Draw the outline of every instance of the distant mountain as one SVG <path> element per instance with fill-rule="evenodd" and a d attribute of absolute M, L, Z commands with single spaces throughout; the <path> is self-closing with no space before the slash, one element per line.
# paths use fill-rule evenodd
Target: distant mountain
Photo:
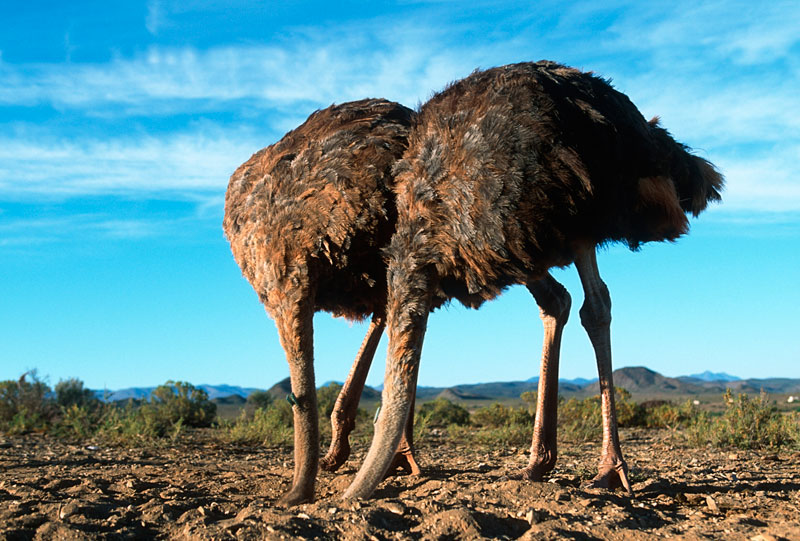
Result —
<path fill-rule="evenodd" d="M 156 387 L 134 387 L 114 391 L 104 390 L 94 390 L 95 395 L 98 399 L 107 401 L 108 402 L 114 402 L 132 399 L 137 400 L 147 399 Z"/>
<path fill-rule="evenodd" d="M 590 379 L 584 378 L 578 377 L 580 378 L 568 379 L 559 379 L 559 384 L 567 384 L 571 385 L 584 386 L 597 380 L 597 378 Z M 534 383 L 538 385 L 539 376 L 535 376 L 524 381 Z"/>
<path fill-rule="evenodd" d="M 762 390 L 771 394 L 785 394 L 800 395 L 800 379 L 778 378 L 754 379 L 743 380 L 727 374 L 707 372 L 674 378 L 664 376 L 645 367 L 625 367 L 613 371 L 614 384 L 636 395 L 685 395 L 717 393 L 722 394 L 728 388 L 737 393 L 757 394 Z M 420 403 L 440 397 L 453 401 L 516 399 L 524 392 L 537 390 L 538 376 L 525 381 L 495 382 L 456 385 L 449 387 L 436 387 L 418 386 L 416 400 Z M 208 393 L 210 399 L 220 403 L 235 404 L 244 403 L 249 395 L 258 389 L 227 385 L 198 385 Z M 596 379 L 577 378 L 569 380 L 559 380 L 559 395 L 583 397 L 599 394 L 599 385 Z M 94 391 L 98 398 L 112 401 L 122 401 L 130 399 L 147 399 L 156 387 L 134 387 L 115 391 Z M 266 391 L 276 399 L 283 400 L 291 391 L 290 378 L 284 378 Z M 372 402 L 379 401 L 381 397 L 380 389 L 365 386 L 361 399 Z M 329 381 L 322 386 L 338 382 Z"/>
<path fill-rule="evenodd" d="M 204 384 L 196 387 L 203 389 L 207 392 L 209 399 L 213 399 L 222 398 L 235 395 L 246 399 L 250 394 L 259 389 L 253 388 L 243 388 L 238 386 L 224 385 L 208 385 Z"/>
<path fill-rule="evenodd" d="M 491 400 L 493 397 L 469 393 L 457 388 L 447 388 L 438 394 L 436 398 L 443 398 L 452 402 L 466 400 Z"/>
<path fill-rule="evenodd" d="M 130 399 L 139 400 L 147 400 L 156 387 L 151 387 L 134 387 L 114 391 L 102 390 L 97 390 L 93 391 L 99 399 L 111 402 L 126 401 Z M 245 399 L 253 392 L 259 389 L 227 385 L 212 385 L 202 384 L 195 387 L 205 390 L 210 400 L 219 399 L 232 396 L 238 396 Z"/>
<path fill-rule="evenodd" d="M 580 378 L 569 379 L 571 380 L 561 379 L 558 381 L 561 383 L 567 383 L 579 386 L 585 386 L 594 382 L 598 380 L 597 378 L 588 379 L 578 377 Z"/>
<path fill-rule="evenodd" d="M 275 399 L 284 399 L 291 391 L 291 381 L 289 377 L 288 377 L 276 383 L 266 391 Z"/>
<path fill-rule="evenodd" d="M 736 377 L 723 372 L 715 373 L 710 371 L 706 371 L 701 373 L 687 376 L 679 376 L 678 379 L 685 380 L 699 380 L 707 382 L 724 382 L 739 381 L 741 378 Z"/>
<path fill-rule="evenodd" d="M 626 367 L 613 371 L 614 386 L 624 388 L 632 393 L 639 394 L 694 394 L 705 391 L 702 386 L 676 378 L 666 377 L 645 367 Z M 600 394 L 599 382 L 595 381 L 583 388 L 590 394 Z"/>

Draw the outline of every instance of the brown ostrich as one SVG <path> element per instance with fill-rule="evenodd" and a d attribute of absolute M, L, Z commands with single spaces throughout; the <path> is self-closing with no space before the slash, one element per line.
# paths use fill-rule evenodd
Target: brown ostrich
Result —
<path fill-rule="evenodd" d="M 332 106 L 312 114 L 306 122 L 275 144 L 256 153 L 231 176 L 226 196 L 223 227 L 236 260 L 275 323 L 290 367 L 295 433 L 295 466 L 293 487 L 280 501 L 287 506 L 312 500 L 318 462 L 319 442 L 316 395 L 313 365 L 313 314 L 320 309 L 351 320 L 361 320 L 373 315 L 369 329 L 336 405 L 332 418 L 333 438 L 330 450 L 321 465 L 334 471 L 349 455 L 348 437 L 369 366 L 383 330 L 386 298 L 386 267 L 381 251 L 394 231 L 395 213 L 391 168 L 404 150 L 414 111 L 387 100 L 372 99 Z M 412 457 L 410 435 L 399 444 L 396 464 L 416 474 L 419 470 Z"/>
<path fill-rule="evenodd" d="M 548 269 L 576 263 L 586 297 L 579 314 L 596 352 L 603 414 L 603 446 L 595 485 L 606 486 L 620 483 L 628 489 L 627 468 L 621 452 L 617 431 L 611 370 L 609 291 L 598 275 L 595 247 L 612 242 L 625 242 L 632 250 L 649 241 L 674 240 L 688 231 L 687 212 L 696 215 L 720 197 L 723 179 L 709 162 L 692 154 L 654 121 L 647 122 L 629 99 L 598 77 L 550 62 L 517 64 L 475 72 L 436 95 L 419 110 L 403 160 L 396 166 L 397 226 L 387 251 L 389 290 L 386 309 L 389 344 L 382 408 L 369 454 L 344 497 L 365 497 L 371 494 L 389 465 L 411 405 L 428 314 L 439 298 L 454 298 L 475 309 L 512 284 L 526 284 L 541 297 L 542 313 L 547 331 L 541 389 L 539 412 L 550 417 L 536 421 L 530 463 L 519 476 L 535 480 L 551 467 L 556 458 L 554 405 L 557 367 L 557 349 L 569 302 L 562 289 L 548 274 Z"/>

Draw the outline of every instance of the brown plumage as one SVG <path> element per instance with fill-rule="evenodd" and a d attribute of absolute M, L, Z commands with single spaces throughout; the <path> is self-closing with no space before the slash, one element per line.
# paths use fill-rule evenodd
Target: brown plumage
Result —
<path fill-rule="evenodd" d="M 284 136 L 279 142 L 256 153 L 232 175 L 226 195 L 223 227 L 237 262 L 271 315 L 283 305 L 283 293 L 290 289 L 315 288 L 314 302 L 317 309 L 353 320 L 362 320 L 385 306 L 385 267 L 379 250 L 387 243 L 394 229 L 395 213 L 393 201 L 391 168 L 406 146 L 406 138 L 413 112 L 401 105 L 383 100 L 363 100 L 330 107 L 312 114 L 304 124 Z"/>
<path fill-rule="evenodd" d="M 313 113 L 303 125 L 285 135 L 280 141 L 256 153 L 231 176 L 226 196 L 223 227 L 236 260 L 275 323 L 290 366 L 295 417 L 295 471 L 293 488 L 281 501 L 290 505 L 313 499 L 318 453 L 318 428 L 313 366 L 313 314 L 320 309 L 353 320 L 375 316 L 338 403 L 335 414 L 333 442 L 326 465 L 333 470 L 348 456 L 347 438 L 369 364 L 382 331 L 386 297 L 386 271 L 381 249 L 387 244 L 394 229 L 395 217 L 392 168 L 406 147 L 408 131 L 414 114 L 410 109 L 386 100 L 371 99 L 337 105 Z"/>
<path fill-rule="evenodd" d="M 597 484 L 627 483 L 627 469 L 619 449 L 614 409 L 609 331 L 610 299 L 596 269 L 595 246 L 620 241 L 635 249 L 643 242 L 674 240 L 689 230 L 685 213 L 699 214 L 710 201 L 719 200 L 723 180 L 710 163 L 690 153 L 655 122 L 647 122 L 628 98 L 598 77 L 550 62 L 516 64 L 477 72 L 438 93 L 420 109 L 403 160 L 396 165 L 397 228 L 389 247 L 387 322 L 389 345 L 383 403 L 373 443 L 364 464 L 345 497 L 368 496 L 382 476 L 409 409 L 429 310 L 444 298 L 454 298 L 474 308 L 512 284 L 525 283 L 537 297 L 554 299 L 551 310 L 542 309 L 546 327 L 551 327 L 544 358 L 549 347 L 557 351 L 570 300 L 546 272 L 552 267 L 576 263 L 587 299 L 579 313 L 597 353 L 603 402 L 604 442 Z M 536 479 L 555 461 L 554 419 L 534 438 L 531 462 L 521 476 Z M 555 382 L 552 372 L 541 380 Z"/>

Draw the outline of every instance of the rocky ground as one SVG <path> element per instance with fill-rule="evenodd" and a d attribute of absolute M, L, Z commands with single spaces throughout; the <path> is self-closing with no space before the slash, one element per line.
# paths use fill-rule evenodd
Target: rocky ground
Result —
<path fill-rule="evenodd" d="M 317 502 L 289 509 L 278 508 L 273 503 L 288 488 L 292 472 L 291 449 L 263 449 L 221 444 L 199 433 L 181 443 L 163 448 L 129 449 L 66 444 L 41 436 L 7 437 L 0 440 L 0 539 L 379 539 L 641 539 L 659 537 L 768 540 L 773 539 L 800 539 L 800 452 L 753 452 L 711 449 L 688 449 L 673 445 L 665 431 L 623 431 L 623 448 L 630 465 L 636 496 L 580 487 L 591 476 L 598 452 L 598 444 L 562 444 L 558 468 L 546 483 L 508 481 L 503 476 L 526 463 L 525 449 L 491 449 L 447 443 L 431 437 L 420 446 L 419 457 L 424 469 L 422 477 L 393 477 L 382 484 L 372 500 L 344 502 L 338 498 L 353 477 L 360 455 L 339 474 L 319 474 Z"/>

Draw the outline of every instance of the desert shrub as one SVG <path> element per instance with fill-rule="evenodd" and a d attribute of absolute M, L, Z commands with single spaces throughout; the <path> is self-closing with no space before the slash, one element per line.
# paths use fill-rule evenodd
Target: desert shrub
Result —
<path fill-rule="evenodd" d="M 758 398 L 751 398 L 745 394 L 739 394 L 735 398 L 729 388 L 724 396 L 726 410 L 721 416 L 714 418 L 705 415 L 699 416 L 690 428 L 689 435 L 693 442 L 698 444 L 706 441 L 721 447 L 730 446 L 746 449 L 769 447 L 800 443 L 800 419 L 796 414 L 783 416 L 770 401 L 767 394 L 762 391 Z"/>
<path fill-rule="evenodd" d="M 108 404 L 103 407 L 102 414 L 98 420 L 94 434 L 98 438 L 109 443 L 122 444 L 132 446 L 153 443 L 171 433 L 175 438 L 182 429 L 184 423 L 179 419 L 176 423 L 172 423 L 164 416 L 159 414 L 157 409 L 138 404 L 131 399 L 123 406 Z"/>
<path fill-rule="evenodd" d="M 673 430 L 687 427 L 696 421 L 701 414 L 699 410 L 693 403 L 691 399 L 687 399 L 682 405 L 677 406 L 669 402 L 647 402 L 638 405 L 638 412 L 634 425 L 649 428 L 667 428 Z"/>
<path fill-rule="evenodd" d="M 217 405 L 208 400 L 207 392 L 188 383 L 169 381 L 155 389 L 143 404 L 130 399 L 124 406 L 112 404 L 103 405 L 95 423 L 94 436 L 108 442 L 128 445 L 153 444 L 166 438 L 174 440 L 184 431 L 185 427 L 209 427 L 215 419 Z M 65 432 L 79 436 L 87 421 L 92 422 L 91 414 L 87 417 L 80 407 L 65 410 L 64 421 L 69 429 Z"/>
<path fill-rule="evenodd" d="M 532 432 L 532 426 L 523 424 L 510 424 L 497 427 L 478 427 L 467 425 L 462 426 L 456 425 L 450 425 L 447 429 L 447 437 L 453 441 L 466 442 L 471 444 L 475 443 L 492 447 L 528 446 L 531 442 Z"/>
<path fill-rule="evenodd" d="M 156 425 L 163 424 L 168 427 L 178 424 L 194 427 L 206 427 L 211 425 L 216 415 L 216 404 L 210 401 L 206 392 L 188 383 L 168 381 L 167 383 L 158 387 L 152 392 L 148 403 L 141 406 L 143 416 L 152 417 L 151 421 Z"/>
<path fill-rule="evenodd" d="M 575 441 L 587 441 L 597 439 L 602 433 L 602 412 L 600 395 L 581 399 L 572 398 L 566 401 L 560 401 L 558 414 L 559 432 L 564 439 Z M 615 402 L 618 425 L 622 427 L 635 426 L 638 416 L 638 410 L 636 404 L 630 401 L 631 395 L 625 388 L 615 387 Z"/>
<path fill-rule="evenodd" d="M 226 440 L 237 443 L 259 445 L 279 445 L 291 443 L 293 433 L 292 425 L 293 421 L 293 415 L 291 407 L 286 401 L 276 401 L 265 408 L 257 408 L 250 417 L 243 411 L 236 421 L 223 428 L 222 438 Z"/>
<path fill-rule="evenodd" d="M 627 389 L 620 387 L 615 387 L 615 401 L 617 420 L 620 427 L 629 427 L 635 425 L 639 410 L 634 402 L 631 401 L 631 394 Z"/>
<path fill-rule="evenodd" d="M 62 406 L 60 419 L 52 428 L 53 434 L 59 437 L 75 440 L 81 440 L 88 439 L 95 435 L 101 418 L 106 407 L 99 404 L 95 405 L 71 403 L 69 406 Z"/>
<path fill-rule="evenodd" d="M 13 433 L 22 433 L 34 430 L 46 430 L 57 413 L 57 409 L 54 401 L 51 396 L 51 391 L 48 385 L 39 379 L 35 371 L 31 371 L 24 374 L 17 380 L 9 380 L 0 382 L 0 429 Z"/>
<path fill-rule="evenodd" d="M 559 436 L 569 441 L 587 441 L 597 439 L 602 432 L 601 405 L 599 396 L 582 399 L 572 398 L 566 401 L 560 401 L 558 411 Z"/>
<path fill-rule="evenodd" d="M 464 407 L 454 403 L 444 398 L 438 398 L 430 402 L 426 402 L 420 407 L 415 421 L 420 422 L 429 427 L 446 427 L 452 425 L 457 425 L 461 426 L 469 424 L 470 420 L 469 412 Z"/>
<path fill-rule="evenodd" d="M 337 383 L 331 383 L 318 389 L 317 390 L 317 402 L 320 419 L 329 419 L 333 411 L 337 399 L 342 388 L 342 385 Z"/>
<path fill-rule="evenodd" d="M 526 391 L 520 394 L 520 398 L 526 405 L 529 412 L 534 415 L 537 407 L 538 397 L 538 393 L 535 391 Z"/>
<path fill-rule="evenodd" d="M 62 408 L 68 408 L 73 405 L 82 406 L 94 406 L 99 402 L 92 390 L 84 388 L 84 383 L 80 380 L 76 378 L 68 378 L 70 379 L 60 381 L 55 387 L 55 391 L 56 403 Z"/>
<path fill-rule="evenodd" d="M 534 416 L 529 411 L 524 408 L 515 408 L 503 405 L 499 403 L 493 403 L 492 405 L 478 409 L 471 415 L 471 422 L 477 426 L 493 428 L 497 428 L 509 426 L 519 426 L 524 427 L 529 430 L 533 426 Z"/>
<path fill-rule="evenodd" d="M 274 400 L 272 396 L 268 391 L 258 390 L 251 393 L 247 398 L 246 405 L 250 406 L 254 409 L 262 408 L 266 408 L 272 404 Z"/>

